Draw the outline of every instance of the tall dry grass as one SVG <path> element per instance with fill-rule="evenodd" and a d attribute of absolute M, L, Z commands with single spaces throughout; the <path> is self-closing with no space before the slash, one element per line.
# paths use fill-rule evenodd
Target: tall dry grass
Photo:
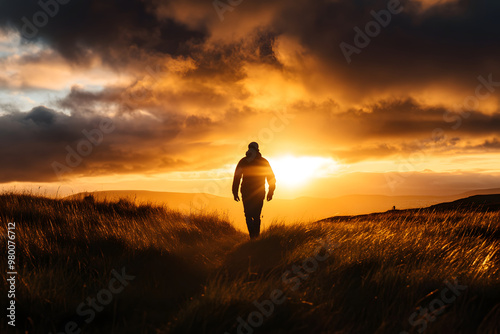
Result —
<path fill-rule="evenodd" d="M 250 328 L 258 333 L 395 333 L 403 331 L 411 333 L 498 333 L 500 314 L 500 214 L 483 212 L 435 212 L 423 210 L 419 212 L 396 212 L 320 223 L 272 226 L 258 241 L 237 246 L 229 255 L 225 265 L 216 278 L 208 282 L 203 294 L 184 305 L 176 325 L 168 329 L 172 332 L 225 333 L 246 332 L 237 320 L 238 316 L 245 319 L 258 308 L 253 303 L 268 300 L 273 290 L 283 290 L 287 300 L 284 305 L 276 305 L 272 313 L 261 326 Z M 283 273 L 303 264 L 305 259 L 314 255 L 315 248 L 322 240 L 336 246 L 331 256 L 303 279 L 298 275 L 288 275 L 283 280 Z M 445 281 L 454 283 L 456 278 L 458 284 L 468 286 L 453 303 L 444 303 L 444 309 L 431 313 L 430 304 L 435 299 L 441 299 L 441 291 L 447 287 Z M 289 278 L 300 277 L 300 285 L 290 284 Z"/>
<path fill-rule="evenodd" d="M 259 310 L 253 302 L 264 303 L 279 289 L 285 302 L 273 305 L 272 313 L 263 316 L 263 324 L 248 327 L 255 333 L 418 333 L 495 333 L 500 315 L 500 212 L 441 211 L 396 212 L 305 224 L 273 224 L 256 241 L 248 241 L 246 235 L 234 229 L 230 223 L 216 215 L 185 216 L 167 208 L 145 204 L 137 206 L 127 201 L 103 202 L 51 199 L 29 195 L 5 194 L 0 196 L 1 234 L 5 235 L 6 221 L 16 221 L 18 270 L 18 333 L 60 332 L 68 321 L 78 322 L 85 333 L 238 333 L 241 319 L 248 322 L 248 315 Z M 75 312 L 78 305 L 107 285 L 111 277 L 111 270 L 123 268 L 136 278 L 88 325 Z M 424 311 L 454 279 L 461 285 L 467 286 L 454 301 L 431 313 Z M 322 259 L 311 271 L 311 260 L 319 252 Z M 0 326 L 7 328 L 4 317 Z"/>

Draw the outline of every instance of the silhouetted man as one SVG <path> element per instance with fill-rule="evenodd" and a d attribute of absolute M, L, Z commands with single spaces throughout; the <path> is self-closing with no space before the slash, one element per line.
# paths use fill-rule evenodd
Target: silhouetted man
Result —
<path fill-rule="evenodd" d="M 240 160 L 236 168 L 233 181 L 232 190 L 235 202 L 240 200 L 238 193 L 241 178 L 243 178 L 241 185 L 241 191 L 246 221 L 251 240 L 258 237 L 260 233 L 260 217 L 265 196 L 265 183 L 267 178 L 269 189 L 267 196 L 267 201 L 271 200 L 273 196 L 275 188 L 275 176 L 268 161 L 262 157 L 259 151 L 259 145 L 255 142 L 248 144 L 248 150 L 245 157 Z"/>

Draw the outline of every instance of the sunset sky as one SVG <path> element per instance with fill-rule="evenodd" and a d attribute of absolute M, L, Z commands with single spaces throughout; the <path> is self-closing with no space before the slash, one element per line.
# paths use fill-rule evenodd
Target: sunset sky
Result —
<path fill-rule="evenodd" d="M 36 1 L 1 1 L 0 8 L 0 188 L 67 194 L 91 190 L 130 189 L 183 192 L 202 192 L 231 197 L 230 183 L 236 163 L 243 157 L 249 142 L 257 141 L 277 176 L 276 198 L 291 198 L 303 196 L 334 197 L 346 194 L 429 195 L 452 194 L 475 189 L 500 187 L 500 2 L 496 0 L 401 1 L 333 0 L 191 0 L 173 1 L 151 0 L 42 0 L 43 7 Z"/>

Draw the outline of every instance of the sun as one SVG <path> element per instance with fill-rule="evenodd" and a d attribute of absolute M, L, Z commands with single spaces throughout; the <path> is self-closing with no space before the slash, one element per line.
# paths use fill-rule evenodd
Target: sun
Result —
<path fill-rule="evenodd" d="M 298 187 L 307 184 L 311 179 L 326 176 L 334 172 L 339 169 L 338 163 L 334 160 L 330 158 L 305 156 L 297 157 L 289 155 L 268 159 L 274 172 L 278 184 L 290 187 Z"/>

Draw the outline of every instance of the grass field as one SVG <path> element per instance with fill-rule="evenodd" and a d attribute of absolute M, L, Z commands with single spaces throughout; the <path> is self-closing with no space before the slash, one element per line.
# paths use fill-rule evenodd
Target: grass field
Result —
<path fill-rule="evenodd" d="M 498 333 L 500 326 L 500 212 L 441 211 L 393 212 L 312 223 L 290 224 L 275 222 L 256 240 L 249 241 L 247 235 L 237 230 L 223 217 L 213 214 L 186 216 L 165 207 L 133 204 L 124 200 L 117 202 L 96 202 L 92 200 L 58 200 L 29 195 L 3 194 L 0 198 L 2 249 L 7 250 L 7 222 L 15 222 L 16 266 L 18 274 L 16 286 L 16 328 L 8 327 L 5 314 L 0 320 L 1 332 L 36 333 L 340 333 Z M 7 296 L 6 271 L 6 250 L 2 260 L 2 296 Z"/>

